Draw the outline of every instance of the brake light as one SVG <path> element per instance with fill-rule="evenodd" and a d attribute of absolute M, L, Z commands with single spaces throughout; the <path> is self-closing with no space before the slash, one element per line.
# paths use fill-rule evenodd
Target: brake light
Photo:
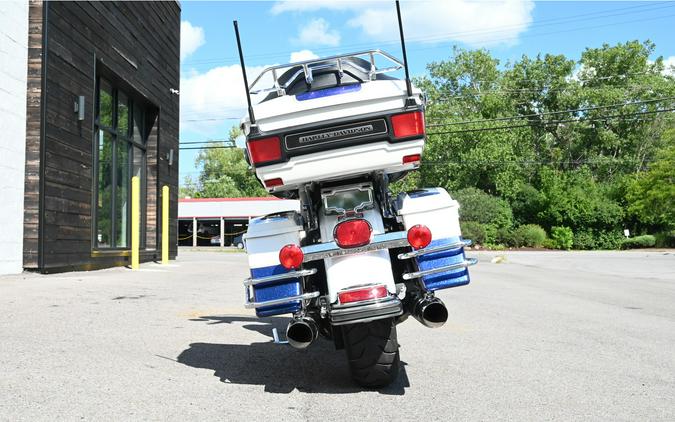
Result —
<path fill-rule="evenodd" d="M 300 267 L 302 263 L 304 258 L 304 254 L 301 248 L 297 245 L 292 244 L 288 244 L 281 249 L 279 253 L 279 260 L 282 266 L 287 269 L 294 269 Z"/>
<path fill-rule="evenodd" d="M 282 159 L 281 143 L 280 138 L 276 136 L 265 138 L 248 140 L 247 145 L 252 163 L 254 165 L 272 161 L 276 161 Z"/>
<path fill-rule="evenodd" d="M 345 291 L 338 293 L 338 299 L 341 304 L 349 303 L 381 298 L 388 296 L 388 291 L 385 285 L 378 285 L 365 288 L 362 288 Z"/>
<path fill-rule="evenodd" d="M 424 115 L 422 111 L 417 111 L 395 115 L 391 117 L 391 121 L 395 138 L 405 138 L 415 136 L 424 136 L 425 132 Z"/>
<path fill-rule="evenodd" d="M 280 178 L 275 178 L 273 179 L 269 179 L 264 181 L 264 183 L 265 187 L 269 188 L 283 185 L 283 180 Z"/>
<path fill-rule="evenodd" d="M 409 244 L 415 249 L 420 249 L 425 247 L 429 245 L 432 239 L 432 235 L 430 229 L 423 225 L 419 224 L 412 227 L 408 230 L 407 237 Z"/>
<path fill-rule="evenodd" d="M 337 244 L 341 248 L 350 248 L 363 246 L 369 244 L 371 239 L 372 228 L 369 222 L 364 219 L 350 219 L 337 224 L 334 230 L 334 238 Z"/>
<path fill-rule="evenodd" d="M 421 155 L 419 154 L 415 154 L 411 155 L 408 155 L 403 157 L 402 162 L 402 164 L 417 163 L 419 164 L 421 160 Z"/>

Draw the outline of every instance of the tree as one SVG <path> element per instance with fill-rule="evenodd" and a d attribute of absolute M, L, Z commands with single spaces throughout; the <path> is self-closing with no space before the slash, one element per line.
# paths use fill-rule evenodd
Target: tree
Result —
<path fill-rule="evenodd" d="M 675 129 L 671 129 L 663 135 L 668 145 L 658 153 L 657 158 L 647 171 L 640 174 L 629 189 L 627 197 L 629 205 L 628 211 L 637 217 L 640 222 L 666 230 L 675 229 Z"/>
<path fill-rule="evenodd" d="M 249 166 L 245 159 L 245 151 L 240 148 L 226 148 L 224 144 L 213 144 L 199 152 L 195 162 L 201 169 L 197 183 L 186 177 L 181 193 L 195 197 L 207 198 L 224 197 L 248 197 L 267 196 L 267 193 L 253 173 L 249 170 Z M 229 134 L 229 140 L 232 144 L 241 133 L 238 127 L 233 126 Z M 211 148 L 217 146 L 222 148 Z"/>

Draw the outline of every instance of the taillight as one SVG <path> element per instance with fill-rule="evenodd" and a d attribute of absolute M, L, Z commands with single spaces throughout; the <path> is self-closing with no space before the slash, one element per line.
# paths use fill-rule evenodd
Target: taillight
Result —
<path fill-rule="evenodd" d="M 297 245 L 292 244 L 288 244 L 281 249 L 279 253 L 279 260 L 282 266 L 287 269 L 295 269 L 300 267 L 302 263 L 304 258 L 304 254 L 301 248 Z"/>
<path fill-rule="evenodd" d="M 402 164 L 417 163 L 419 164 L 421 160 L 421 155 L 419 154 L 415 154 L 411 155 L 408 155 L 404 156 L 402 160 Z"/>
<path fill-rule="evenodd" d="M 247 145 L 250 157 L 253 165 L 280 160 L 282 157 L 281 145 L 280 138 L 276 136 L 265 138 L 248 140 Z"/>
<path fill-rule="evenodd" d="M 422 111 L 417 111 L 395 115 L 391 117 L 391 121 L 395 138 L 404 138 L 416 136 L 424 136 L 425 132 L 424 115 Z"/>
<path fill-rule="evenodd" d="M 283 185 L 283 180 L 280 178 L 275 178 L 273 179 L 269 179 L 264 181 L 264 183 L 265 187 L 269 188 Z"/>
<path fill-rule="evenodd" d="M 337 224 L 334 230 L 334 238 L 337 244 L 341 248 L 350 248 L 363 246 L 370 243 L 372 231 L 372 227 L 368 221 L 363 219 L 350 219 Z"/>
<path fill-rule="evenodd" d="M 385 285 L 381 285 L 364 288 L 354 289 L 341 292 L 338 293 L 338 298 L 340 303 L 342 304 L 381 298 L 388 296 L 388 291 Z"/>
<path fill-rule="evenodd" d="M 425 247 L 429 245 L 432 239 L 432 235 L 430 229 L 423 225 L 419 224 L 412 227 L 408 230 L 407 237 L 409 244 L 415 249 L 420 249 Z"/>

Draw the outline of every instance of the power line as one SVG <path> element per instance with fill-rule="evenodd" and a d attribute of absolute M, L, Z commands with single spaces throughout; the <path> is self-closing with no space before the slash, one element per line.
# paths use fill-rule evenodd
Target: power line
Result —
<path fill-rule="evenodd" d="M 595 118 L 579 118 L 560 120 L 555 120 L 546 122 L 542 121 L 541 122 L 531 121 L 527 124 L 510 125 L 486 128 L 467 129 L 454 131 L 449 131 L 428 133 L 427 136 L 450 134 L 490 131 L 528 127 L 536 125 L 546 126 L 554 124 L 577 122 L 586 122 L 599 121 L 618 118 L 621 119 L 625 119 L 630 116 L 644 115 L 662 113 L 673 111 L 675 111 L 675 108 L 661 110 L 622 114 L 607 116 L 603 116 Z"/>
<path fill-rule="evenodd" d="M 427 127 L 442 127 L 456 125 L 460 125 L 492 122 L 513 120 L 525 118 L 546 116 L 547 115 L 553 115 L 569 113 L 595 110 L 613 108 L 619 108 L 632 105 L 648 104 L 651 103 L 675 99 L 675 97 L 664 97 L 662 98 L 624 103 L 602 106 L 597 106 L 565 110 L 548 112 L 537 113 L 505 117 L 486 119 L 453 122 L 429 124 Z"/>

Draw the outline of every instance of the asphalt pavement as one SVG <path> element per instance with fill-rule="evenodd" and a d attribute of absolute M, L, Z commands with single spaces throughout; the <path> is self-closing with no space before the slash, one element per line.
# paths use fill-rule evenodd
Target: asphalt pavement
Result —
<path fill-rule="evenodd" d="M 178 260 L 167 265 L 144 264 L 138 272 L 123 268 L 51 275 L 26 274 L 0 277 L 0 420 L 472 420 L 650 420 L 675 421 L 675 251 L 628 252 L 539 252 L 469 253 L 479 258 L 479 265 L 471 269 L 472 284 L 438 293 L 450 310 L 450 321 L 440 329 L 427 329 L 411 318 L 398 327 L 403 372 L 395 384 L 378 391 L 364 391 L 351 383 L 344 351 L 335 351 L 331 343 L 320 340 L 303 352 L 271 343 L 272 327 L 284 333 L 287 317 L 256 319 L 253 312 L 243 309 L 242 281 L 247 275 L 246 256 L 241 253 L 195 252 L 181 250 Z"/>

